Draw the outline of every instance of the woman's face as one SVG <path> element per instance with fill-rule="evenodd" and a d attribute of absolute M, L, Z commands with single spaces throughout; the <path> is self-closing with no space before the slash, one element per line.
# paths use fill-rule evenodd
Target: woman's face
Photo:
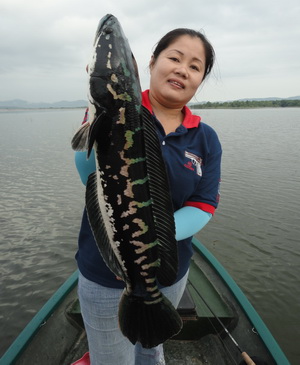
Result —
<path fill-rule="evenodd" d="M 150 63 L 150 71 L 151 75 L 150 84 L 150 97 L 154 97 L 158 102 L 165 106 L 174 108 L 178 107 L 182 107 L 189 102 L 196 92 L 202 81 L 205 70 L 205 50 L 202 41 L 197 37 L 192 37 L 188 35 L 183 35 L 178 38 L 159 54 L 156 60 L 152 59 Z"/>

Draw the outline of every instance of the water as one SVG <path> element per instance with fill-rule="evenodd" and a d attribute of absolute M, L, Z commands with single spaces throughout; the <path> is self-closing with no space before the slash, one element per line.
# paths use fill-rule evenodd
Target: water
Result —
<path fill-rule="evenodd" d="M 300 270 L 300 222 L 299 218 L 300 192 L 300 153 L 298 140 L 300 135 L 300 109 L 213 110 L 199 110 L 203 121 L 215 128 L 222 142 L 223 150 L 221 201 L 215 216 L 198 236 L 225 267 L 244 291 L 292 363 L 296 365 L 300 357 L 299 341 L 300 337 L 300 288 L 299 284 Z M 84 110 L 64 110 L 0 112 L 1 168 L 0 195 L 2 208 L 0 215 L 0 241 L 1 245 L 0 268 L 0 355 L 4 351 L 41 306 L 76 268 L 74 257 L 77 244 L 77 238 L 84 201 L 84 189 L 80 182 L 75 169 L 70 143 L 72 135 L 81 122 Z"/>

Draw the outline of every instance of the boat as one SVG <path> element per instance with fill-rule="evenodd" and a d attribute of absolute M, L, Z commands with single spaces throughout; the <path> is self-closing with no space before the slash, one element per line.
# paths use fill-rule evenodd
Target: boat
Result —
<path fill-rule="evenodd" d="M 241 353 L 245 351 L 252 359 L 262 359 L 267 365 L 290 365 L 289 361 L 255 309 L 232 278 L 221 264 L 201 242 L 193 237 L 194 254 L 191 264 L 187 287 L 177 310 L 180 314 L 184 324 L 180 334 L 170 339 L 164 345 L 166 365 L 223 365 L 240 364 L 242 360 Z M 78 271 L 75 271 L 32 319 L 4 354 L 0 361 L 0 365 L 70 365 L 87 352 L 87 341 L 80 312 L 80 307 L 77 296 Z"/>

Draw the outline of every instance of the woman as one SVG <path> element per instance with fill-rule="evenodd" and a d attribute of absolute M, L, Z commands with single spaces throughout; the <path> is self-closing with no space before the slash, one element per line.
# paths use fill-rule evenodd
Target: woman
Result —
<path fill-rule="evenodd" d="M 201 33 L 187 29 L 175 29 L 164 36 L 157 45 L 150 62 L 150 88 L 142 93 L 143 105 L 152 113 L 153 119 L 161 145 L 169 179 L 172 199 L 175 213 L 176 238 L 178 242 L 179 269 L 176 282 L 170 287 L 162 288 L 163 294 L 177 307 L 185 288 L 192 251 L 191 237 L 203 228 L 210 219 L 218 205 L 220 173 L 221 147 L 217 136 L 213 129 L 200 122 L 200 117 L 193 115 L 186 105 L 192 98 L 203 81 L 210 74 L 214 61 L 214 49 Z M 79 237 L 79 247 L 76 257 L 80 273 L 78 290 L 81 308 L 89 343 L 89 353 L 76 364 L 89 364 L 89 356 L 92 365 L 105 364 L 140 365 L 165 364 L 162 345 L 146 350 L 138 343 L 134 346 L 123 336 L 118 327 L 118 305 L 124 286 L 123 282 L 119 280 L 108 269 L 99 253 L 92 234 L 85 210 Z M 86 161 L 86 153 L 76 152 L 76 165 L 83 183 L 85 184 L 89 174 L 95 170 L 94 155 Z"/>

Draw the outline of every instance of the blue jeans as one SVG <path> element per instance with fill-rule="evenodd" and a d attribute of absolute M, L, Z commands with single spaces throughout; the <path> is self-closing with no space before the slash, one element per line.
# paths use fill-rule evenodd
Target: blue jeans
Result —
<path fill-rule="evenodd" d="M 145 349 L 138 343 L 134 345 L 121 333 L 118 323 L 118 309 L 120 298 L 123 292 L 122 289 L 107 288 L 88 280 L 81 274 L 79 274 L 78 292 L 82 314 L 87 335 L 89 347 L 91 365 L 163 365 L 165 364 L 162 344 L 156 347 L 149 349 Z M 188 273 L 179 281 L 170 287 L 166 287 L 161 290 L 166 297 L 171 301 L 176 309 L 182 296 L 186 285 Z"/>

